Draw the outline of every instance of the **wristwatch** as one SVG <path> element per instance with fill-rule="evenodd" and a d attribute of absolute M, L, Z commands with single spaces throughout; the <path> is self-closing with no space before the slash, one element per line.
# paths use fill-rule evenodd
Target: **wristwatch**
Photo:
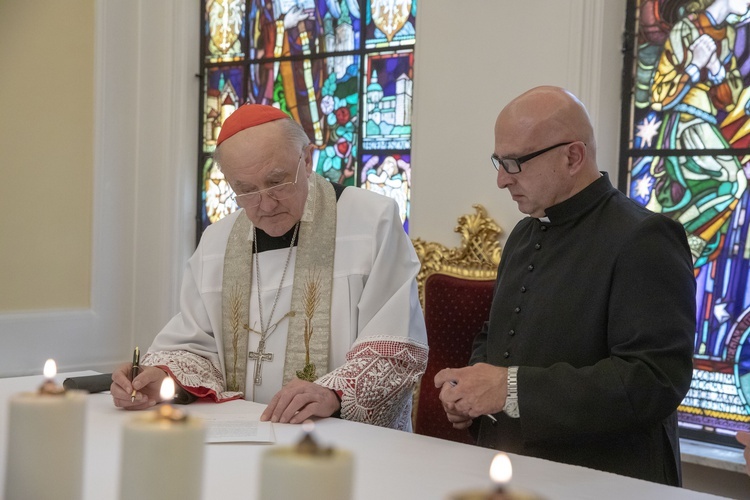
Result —
<path fill-rule="evenodd" d="M 518 366 L 513 366 L 508 368 L 507 373 L 507 394 L 505 404 L 502 411 L 512 418 L 519 418 L 520 415 L 518 403 L 518 391 L 517 378 Z"/>

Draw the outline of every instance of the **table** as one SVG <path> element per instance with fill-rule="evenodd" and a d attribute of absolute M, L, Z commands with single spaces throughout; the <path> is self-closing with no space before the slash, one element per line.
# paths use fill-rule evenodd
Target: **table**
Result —
<path fill-rule="evenodd" d="M 489 486 L 488 470 L 495 451 L 479 447 L 342 420 L 329 418 L 316 421 L 315 434 L 320 444 L 352 450 L 355 458 L 354 500 L 444 499 L 449 493 Z M 512 487 L 534 491 L 551 499 L 611 499 L 656 498 L 660 500 L 720 498 L 714 496 L 580 467 L 511 454 L 513 469 Z M 117 499 L 118 493 L 122 424 L 135 414 L 115 408 L 109 394 L 90 394 L 87 406 L 84 485 L 84 500 Z M 271 445 L 239 443 L 206 445 L 203 487 L 203 499 L 210 500 L 257 499 L 260 454 Z M 0 379 L 0 468 L 2 472 L 1 492 L 4 486 L 8 423 L 7 399 L 14 393 L 35 390 L 42 381 L 42 376 Z M 189 411 L 223 414 L 241 413 L 259 416 L 265 405 L 244 401 L 221 403 L 198 402 L 185 408 Z M 297 441 L 302 433 L 300 425 L 273 424 L 277 445 L 288 445 Z M 60 382 L 67 376 L 93 374 L 93 372 L 79 372 L 71 374 L 60 374 L 55 378 Z"/>

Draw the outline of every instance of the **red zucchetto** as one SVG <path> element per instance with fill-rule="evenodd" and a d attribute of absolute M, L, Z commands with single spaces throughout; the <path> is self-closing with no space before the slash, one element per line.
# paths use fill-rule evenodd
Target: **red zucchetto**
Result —
<path fill-rule="evenodd" d="M 240 131 L 262 124 L 281 119 L 289 118 L 291 117 L 279 109 L 272 106 L 257 104 L 246 104 L 241 106 L 230 115 L 223 123 L 217 142 L 217 146 Z"/>

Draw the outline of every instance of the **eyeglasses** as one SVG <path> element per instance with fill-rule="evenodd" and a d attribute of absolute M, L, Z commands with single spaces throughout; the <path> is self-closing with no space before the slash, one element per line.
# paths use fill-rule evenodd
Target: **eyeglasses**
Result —
<path fill-rule="evenodd" d="M 297 166 L 295 180 L 291 182 L 286 182 L 264 189 L 247 193 L 239 194 L 234 195 L 235 202 L 239 205 L 246 208 L 253 208 L 260 205 L 263 194 L 277 201 L 289 198 L 296 193 L 296 188 L 301 162 L 304 152 L 300 154 Z"/>
<path fill-rule="evenodd" d="M 561 146 L 569 145 L 577 141 L 570 141 L 556 144 L 552 146 L 539 150 L 517 158 L 502 158 L 493 153 L 491 157 L 492 164 L 498 171 L 501 165 L 508 174 L 515 174 L 521 172 L 521 164 L 539 156 L 544 153 Z"/>

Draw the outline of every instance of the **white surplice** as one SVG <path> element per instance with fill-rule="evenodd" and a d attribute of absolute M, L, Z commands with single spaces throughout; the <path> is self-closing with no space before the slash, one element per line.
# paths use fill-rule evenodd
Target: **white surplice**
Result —
<path fill-rule="evenodd" d="M 410 431 L 411 391 L 427 365 L 427 342 L 423 314 L 419 304 L 416 279 L 420 263 L 402 226 L 396 203 L 386 197 L 357 188 L 345 188 L 338 201 L 332 298 L 328 372 L 315 382 L 337 391 L 342 401 L 341 417 Z M 224 257 L 229 233 L 237 217 L 245 217 L 244 211 L 240 210 L 207 227 L 196 251 L 189 260 L 183 281 L 180 303 L 181 310 L 156 337 L 143 363 L 165 367 L 189 393 L 221 401 L 242 395 L 226 392 L 222 339 L 222 280 Z M 269 318 L 289 253 L 288 248 L 261 252 L 259 258 L 264 321 L 273 324 L 290 311 L 296 252 L 295 246 L 273 316 Z M 267 339 L 266 352 L 273 352 L 273 360 L 262 363 L 262 385 L 254 385 L 253 375 L 256 361 L 248 359 L 245 398 L 266 404 L 282 388 L 288 321 L 284 319 Z M 250 328 L 260 332 L 257 282 L 253 276 L 250 301 Z M 257 351 L 260 335 L 250 332 L 249 351 Z M 318 369 L 319 376 L 327 371 Z"/>

